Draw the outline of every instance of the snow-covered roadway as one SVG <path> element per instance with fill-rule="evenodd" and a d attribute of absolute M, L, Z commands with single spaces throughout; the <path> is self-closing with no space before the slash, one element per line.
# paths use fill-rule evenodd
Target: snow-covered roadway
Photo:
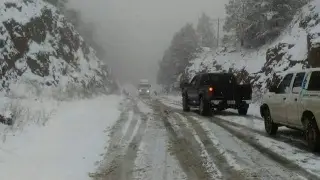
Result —
<path fill-rule="evenodd" d="M 156 180 L 187 179 L 192 180 L 213 179 L 232 179 L 266 179 L 292 180 L 305 179 L 318 179 L 320 174 L 317 169 L 319 161 L 318 156 L 308 152 L 304 147 L 298 133 L 292 133 L 298 137 L 293 138 L 288 135 L 290 130 L 284 129 L 284 133 L 275 138 L 270 138 L 263 133 L 263 121 L 255 116 L 240 117 L 231 112 L 227 112 L 210 118 L 202 117 L 194 112 L 186 113 L 182 111 L 178 101 L 170 98 L 162 98 L 140 99 L 131 99 L 132 104 L 125 109 L 112 130 L 110 144 L 108 149 L 97 173 L 93 175 L 94 179 L 100 180 L 113 179 L 125 180 L 134 179 L 145 180 L 149 179 Z"/>

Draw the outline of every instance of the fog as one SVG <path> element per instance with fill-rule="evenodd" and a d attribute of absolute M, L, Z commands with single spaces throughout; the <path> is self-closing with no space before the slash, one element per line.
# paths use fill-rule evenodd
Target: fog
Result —
<path fill-rule="evenodd" d="M 146 78 L 154 83 L 156 80 L 156 76 L 158 68 L 158 62 L 162 57 L 164 51 L 169 45 L 173 34 L 179 30 L 184 25 L 188 22 L 196 23 L 203 11 L 213 18 L 224 18 L 224 4 L 227 0 L 89 0 L 70 0 L 70 7 L 80 10 L 86 21 L 94 22 L 94 24 L 97 28 L 96 37 L 96 41 L 102 45 L 107 55 L 105 59 L 112 70 L 112 73 L 122 82 L 130 82 L 134 83 L 141 78 Z"/>

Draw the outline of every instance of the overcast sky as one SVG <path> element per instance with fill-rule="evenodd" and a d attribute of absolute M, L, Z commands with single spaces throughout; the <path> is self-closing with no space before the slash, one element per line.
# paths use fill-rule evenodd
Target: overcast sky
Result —
<path fill-rule="evenodd" d="M 224 18 L 224 3 L 228 0 L 89 0 L 71 0 L 70 6 L 75 8 L 81 10 L 87 21 L 93 22 L 98 27 L 97 38 L 106 50 L 108 64 L 112 69 L 114 75 L 122 81 L 128 81 L 135 82 L 141 78 L 147 78 L 155 82 L 158 68 L 158 62 L 162 57 L 163 52 L 169 45 L 173 34 L 179 30 L 184 25 L 188 22 L 195 23 L 203 11 L 213 18 Z"/>

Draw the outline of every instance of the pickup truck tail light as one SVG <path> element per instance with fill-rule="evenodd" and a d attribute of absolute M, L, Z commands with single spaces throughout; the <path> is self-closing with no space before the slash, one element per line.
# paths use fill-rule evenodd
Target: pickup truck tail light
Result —
<path fill-rule="evenodd" d="M 214 88 L 213 87 L 209 87 L 208 91 L 208 95 L 211 96 L 212 96 L 214 92 Z"/>

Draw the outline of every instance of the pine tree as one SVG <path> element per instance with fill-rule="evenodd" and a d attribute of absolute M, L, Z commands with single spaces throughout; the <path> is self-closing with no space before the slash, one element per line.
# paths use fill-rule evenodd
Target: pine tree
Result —
<path fill-rule="evenodd" d="M 213 29 L 213 25 L 209 16 L 207 16 L 204 12 L 200 18 L 199 17 L 197 28 L 197 33 L 199 37 L 199 41 L 201 45 L 201 46 L 206 47 L 213 48 L 216 44 L 217 38 L 216 40 L 215 34 Z"/>
<path fill-rule="evenodd" d="M 175 66 L 172 65 L 171 54 L 170 49 L 167 49 L 164 54 L 162 59 L 159 63 L 159 69 L 157 77 L 157 80 L 158 84 L 166 84 L 166 85 L 170 84 L 175 80 L 173 80 L 175 72 Z"/>
<path fill-rule="evenodd" d="M 243 46 L 248 47 L 258 47 L 275 38 L 278 37 L 281 32 L 288 24 L 296 13 L 298 9 L 308 2 L 308 0 L 298 0 L 296 1 L 290 0 L 229 0 L 228 4 L 225 7 L 227 15 L 226 22 L 224 26 L 224 30 L 228 32 L 233 32 L 236 36 L 238 40 Z"/>
<path fill-rule="evenodd" d="M 248 0 L 243 1 L 237 0 L 229 0 L 228 4 L 225 5 L 226 14 L 227 14 L 226 20 L 224 25 L 223 28 L 225 31 L 234 33 L 239 41 L 243 44 L 243 37 L 246 21 L 246 13 L 245 15 L 246 1 Z"/>
<path fill-rule="evenodd" d="M 192 24 L 186 24 L 179 32 L 175 33 L 170 46 L 165 52 L 163 57 L 159 65 L 159 70 L 157 79 L 159 84 L 169 85 L 175 82 L 180 74 L 184 72 L 185 68 L 189 65 L 190 60 L 194 59 L 194 58 L 199 46 L 197 36 Z"/>
<path fill-rule="evenodd" d="M 198 41 L 196 33 L 192 25 L 193 24 L 186 24 L 179 32 L 175 34 L 171 43 L 170 50 L 171 54 L 171 58 L 176 67 L 179 71 L 184 70 L 184 68 L 188 65 L 189 61 L 193 59 L 194 55 L 194 54 L 198 48 Z"/>
<path fill-rule="evenodd" d="M 57 7 L 59 9 L 57 10 L 64 11 L 65 9 L 65 7 L 68 2 L 68 0 L 43 0 Z"/>

